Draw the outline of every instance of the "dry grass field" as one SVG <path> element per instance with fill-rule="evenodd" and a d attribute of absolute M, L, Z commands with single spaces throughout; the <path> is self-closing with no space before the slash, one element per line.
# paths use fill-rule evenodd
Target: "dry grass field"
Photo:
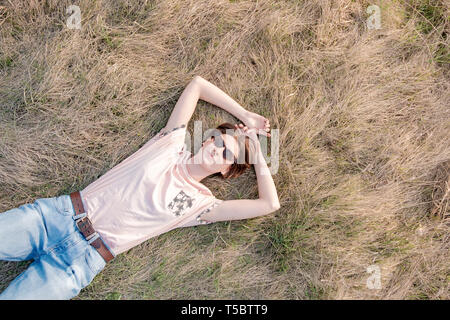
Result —
<path fill-rule="evenodd" d="M 226 92 L 245 108 L 269 118 L 273 129 L 279 129 L 279 169 L 273 176 L 282 207 L 272 215 L 175 230 L 151 239 L 115 258 L 76 299 L 449 299 L 450 267 L 450 143 L 450 102 L 449 1 L 443 0 L 380 1 L 340 0 L 284 0 L 280 1 L 176 0 L 95 0 L 0 0 L 0 212 L 43 197 L 53 197 L 82 189 L 138 149 L 164 126 L 181 92 L 195 75 L 200 75 Z M 255 198 L 259 195 L 253 169 L 237 179 L 226 181 L 214 176 L 203 181 L 219 199 Z M 201 100 L 188 127 L 192 135 L 193 123 L 201 119 L 204 130 L 225 121 L 237 122 L 232 115 Z M 0 292 L 31 262 L 1 262 L 0 267 Z M 81 8 L 81 30 L 67 28 L 66 8 L 73 3 Z M 368 6 L 379 5 L 382 29 L 367 28 Z M 379 267 L 382 287 L 373 290 L 367 284 L 369 265 Z"/>

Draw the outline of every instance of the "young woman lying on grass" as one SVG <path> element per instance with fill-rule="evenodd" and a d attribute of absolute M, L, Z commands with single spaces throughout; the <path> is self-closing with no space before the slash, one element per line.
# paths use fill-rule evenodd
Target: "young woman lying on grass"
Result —
<path fill-rule="evenodd" d="M 137 151 L 82 190 L 51 198 L 41 198 L 30 204 L 25 204 L 0 214 L 0 260 L 17 261 L 35 259 L 0 295 L 0 299 L 69 299 L 74 297 L 118 254 L 124 252 L 150 238 L 176 228 L 229 220 L 253 218 L 276 211 L 280 206 L 275 186 L 261 151 L 256 131 L 269 137 L 270 125 L 268 119 L 246 110 L 221 90 L 197 75 L 183 91 L 165 127 Z M 199 99 L 215 104 L 239 118 L 245 125 L 233 125 L 226 123 L 217 127 L 214 134 L 203 142 L 202 146 L 195 155 L 183 149 L 187 126 Z M 259 199 L 220 200 L 200 181 L 213 174 L 221 174 L 226 180 L 240 175 L 254 163 L 258 183 Z M 244 138 L 245 143 L 238 143 L 238 137 Z"/>

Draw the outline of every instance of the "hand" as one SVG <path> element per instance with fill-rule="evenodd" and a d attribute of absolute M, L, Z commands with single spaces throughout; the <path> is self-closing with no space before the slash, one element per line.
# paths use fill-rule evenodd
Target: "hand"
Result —
<path fill-rule="evenodd" d="M 237 133 L 246 136 L 250 139 L 250 144 L 255 148 L 250 156 L 250 163 L 254 164 L 258 163 L 258 155 L 261 155 L 260 151 L 261 149 L 259 138 L 258 139 L 257 133 L 265 134 L 264 130 L 260 129 L 256 129 L 254 128 L 250 129 L 242 124 L 235 124 L 235 129 Z"/>
<path fill-rule="evenodd" d="M 242 120 L 246 126 L 250 129 L 256 129 L 257 133 L 265 135 L 269 137 L 271 136 L 269 132 L 270 132 L 270 125 L 269 120 L 262 116 L 252 112 L 248 112 L 247 116 L 243 119 Z"/>
<path fill-rule="evenodd" d="M 257 132 L 259 134 L 263 134 L 267 135 L 267 134 L 264 130 L 260 129 L 256 129 L 254 128 L 250 129 L 242 124 L 235 124 L 235 130 L 237 130 L 238 134 L 242 134 L 249 137 L 250 139 L 254 141 L 256 147 L 258 148 L 260 144 L 257 136 Z"/>

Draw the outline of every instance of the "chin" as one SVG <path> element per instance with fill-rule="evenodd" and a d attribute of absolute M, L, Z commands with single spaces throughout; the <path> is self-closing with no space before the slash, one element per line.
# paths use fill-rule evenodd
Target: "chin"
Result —
<path fill-rule="evenodd" d="M 209 165 L 211 164 L 206 163 L 202 163 L 202 167 L 203 169 L 211 174 L 215 173 L 216 172 L 218 171 L 216 170 L 214 170 L 213 166 Z"/>

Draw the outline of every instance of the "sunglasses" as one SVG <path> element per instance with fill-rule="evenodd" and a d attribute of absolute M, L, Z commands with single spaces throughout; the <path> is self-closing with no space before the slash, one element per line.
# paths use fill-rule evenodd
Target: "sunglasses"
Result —
<path fill-rule="evenodd" d="M 227 160 L 233 160 L 234 164 L 235 162 L 236 164 L 237 160 L 233 153 L 230 149 L 226 147 L 225 143 L 221 135 L 212 135 L 211 137 L 215 145 L 215 146 L 220 148 L 224 147 L 223 156 L 224 159 Z"/>

